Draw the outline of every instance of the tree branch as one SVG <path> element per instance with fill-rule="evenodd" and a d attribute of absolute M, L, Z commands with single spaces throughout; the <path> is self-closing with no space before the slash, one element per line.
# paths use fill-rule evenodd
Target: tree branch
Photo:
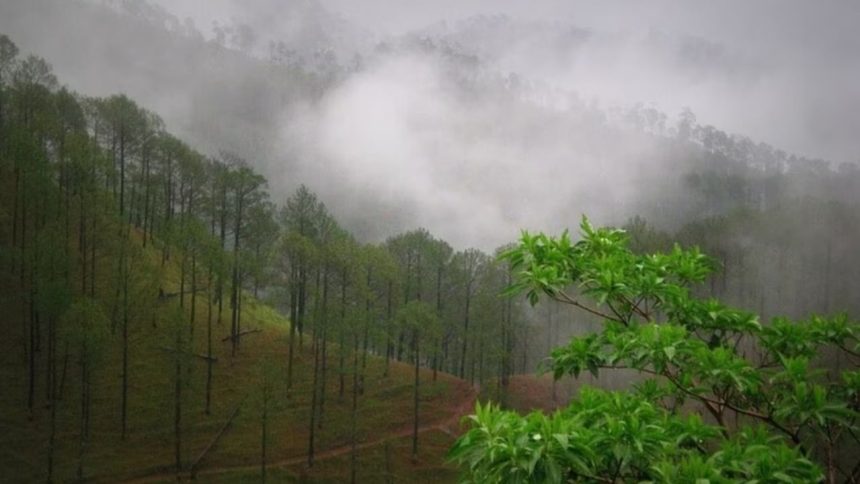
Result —
<path fill-rule="evenodd" d="M 259 329 L 253 329 L 249 330 L 242 331 L 233 336 L 229 336 L 222 338 L 222 342 L 224 342 L 228 341 L 232 339 L 238 339 L 246 335 L 260 332 L 263 330 Z"/>
<path fill-rule="evenodd" d="M 838 347 L 842 350 L 850 355 L 855 357 L 860 358 L 860 353 L 857 352 L 849 349 L 850 348 L 845 347 L 844 344 L 839 344 Z"/>
<path fill-rule="evenodd" d="M 618 322 L 627 325 L 627 323 L 622 320 L 586 306 L 574 299 L 563 291 L 557 291 L 556 293 L 549 295 L 556 301 L 572 305 L 592 314 L 601 317 L 601 318 Z"/>
<path fill-rule="evenodd" d="M 643 311 L 639 306 L 639 302 L 634 303 L 624 295 L 620 295 L 622 299 L 631 306 L 632 311 L 637 314 L 641 317 L 647 322 L 650 320 L 648 314 Z M 640 298 L 640 303 L 642 300 Z"/>
<path fill-rule="evenodd" d="M 717 419 L 721 426 L 723 426 L 722 417 L 718 409 L 722 407 L 728 408 L 738 413 L 761 420 L 789 436 L 796 445 L 801 443 L 796 431 L 792 431 L 779 423 L 770 415 L 750 410 L 744 409 L 730 403 L 726 400 L 716 400 L 691 391 L 675 380 L 669 372 L 661 373 L 644 368 L 637 368 L 622 366 L 613 366 L 601 365 L 600 368 L 610 369 L 633 370 L 664 377 L 678 389 L 689 396 L 694 398 L 703 403 L 712 415 Z"/>

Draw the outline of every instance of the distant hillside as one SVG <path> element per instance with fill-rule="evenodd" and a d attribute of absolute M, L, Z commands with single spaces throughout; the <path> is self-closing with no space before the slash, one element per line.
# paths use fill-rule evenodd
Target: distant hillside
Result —
<path fill-rule="evenodd" d="M 848 165 L 804 158 L 746 136 L 698 122 L 694 112 L 667 112 L 649 104 L 599 104 L 578 92 L 576 75 L 562 84 L 546 82 L 547 72 L 580 66 L 580 47 L 606 44 L 612 53 L 630 44 L 697 79 L 711 74 L 755 76 L 755 70 L 742 55 L 700 38 L 653 33 L 643 38 L 610 35 L 560 23 L 534 24 L 504 17 L 478 17 L 385 39 L 374 45 L 370 39 L 352 40 L 350 27 L 341 39 L 333 30 L 344 21 L 309 2 L 297 2 L 295 15 L 279 10 L 274 19 L 304 19 L 302 29 L 281 33 L 281 43 L 270 56 L 242 48 L 236 42 L 208 40 L 168 14 L 146 14 L 145 2 L 134 2 L 138 10 L 119 10 L 84 1 L 12 0 L 1 7 L 0 28 L 28 50 L 46 58 L 71 87 L 92 96 L 122 91 L 163 117 L 168 127 L 197 150 L 212 156 L 226 149 L 240 154 L 268 179 L 274 198 L 281 201 L 302 182 L 319 194 L 344 224 L 363 241 L 378 241 L 391 233 L 421 225 L 460 245 L 478 245 L 487 250 L 512 238 L 521 227 L 536 225 L 557 230 L 575 224 L 581 212 L 605 223 L 621 224 L 637 214 L 670 231 L 704 216 L 724 215 L 740 205 L 772 205 L 775 184 L 782 197 L 812 196 L 850 200 L 859 182 Z M 713 175 L 732 185 L 715 196 L 712 186 L 691 186 L 690 177 Z M 630 90 L 636 86 L 619 75 L 617 89 Z M 353 45 L 356 55 L 344 55 L 343 44 Z M 278 34 L 274 27 L 259 36 Z M 825 178 L 837 176 L 839 187 Z M 516 201 L 528 200 L 528 211 Z M 611 200 L 602 196 L 611 187 Z M 793 179 L 773 181 L 787 174 Z M 479 214 L 462 207 L 480 208 Z"/>

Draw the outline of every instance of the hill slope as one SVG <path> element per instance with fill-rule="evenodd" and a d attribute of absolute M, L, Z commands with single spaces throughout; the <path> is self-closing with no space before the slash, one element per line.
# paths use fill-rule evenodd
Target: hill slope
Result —
<path fill-rule="evenodd" d="M 245 336 L 237 356 L 230 356 L 229 322 L 213 323 L 214 366 L 211 415 L 205 415 L 206 362 L 200 357 L 191 358 L 183 371 L 181 455 L 185 474 L 239 405 L 239 413 L 197 467 L 199 473 L 228 482 L 259 479 L 261 437 L 259 394 L 260 361 L 271 360 L 279 377 L 286 376 L 289 322 L 271 308 L 246 295 L 242 309 L 245 328 L 262 330 Z M 174 373 L 174 358 L 163 322 L 154 317 L 149 324 L 137 323 L 130 328 L 128 434 L 124 442 L 120 434 L 121 358 L 120 332 L 110 335 L 109 352 L 94 372 L 90 439 L 83 456 L 84 477 L 94 482 L 111 482 L 141 478 L 174 480 Z M 392 361 L 387 378 L 383 358 L 368 357 L 364 394 L 358 400 L 357 418 L 358 464 L 363 476 L 389 474 L 396 483 L 431 475 L 434 481 L 454 479 L 454 469 L 444 464 L 442 457 L 453 440 L 450 427 L 471 408 L 474 396 L 466 383 L 442 372 L 434 383 L 429 370 L 422 369 L 421 418 L 420 460 L 411 464 L 412 366 Z M 278 479 L 305 475 L 338 481 L 349 477 L 352 378 L 345 378 L 343 397 L 339 396 L 339 353 L 336 345 L 329 345 L 326 396 L 322 426 L 316 437 L 317 466 L 308 473 L 306 461 L 313 358 L 307 342 L 297 355 L 292 392 L 277 381 L 269 415 L 268 459 Z M 0 342 L 0 376 L 5 383 L 1 397 L 0 468 L 20 482 L 44 481 L 48 450 L 50 408 L 43 396 L 45 381 L 36 380 L 38 404 L 31 421 L 26 410 L 26 363 L 19 343 L 25 339 L 22 323 L 8 325 L 13 332 Z M 74 478 L 79 459 L 80 377 L 75 355 L 60 348 L 61 395 L 57 405 L 56 475 L 61 482 Z M 205 355 L 207 300 L 198 297 L 193 352 Z M 169 283 L 177 274 L 176 263 L 168 263 L 160 275 L 166 291 L 176 288 Z M 27 308 L 13 302 L 7 306 L 13 320 Z M 179 304 L 153 294 L 151 305 Z M 149 263 L 157 265 L 158 257 L 151 245 L 147 250 Z M 107 281 L 101 281 L 99 291 L 109 292 Z"/>

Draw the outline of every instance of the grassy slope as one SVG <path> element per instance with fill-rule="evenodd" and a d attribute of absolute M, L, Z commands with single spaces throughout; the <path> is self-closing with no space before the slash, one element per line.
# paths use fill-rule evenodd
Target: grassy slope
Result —
<path fill-rule="evenodd" d="M 158 347 L 171 344 L 163 329 L 154 326 L 153 321 L 133 321 L 131 327 L 128 438 L 120 440 L 121 343 L 119 331 L 112 336 L 110 352 L 94 375 L 91 440 L 84 459 L 85 475 L 96 481 L 108 482 L 173 471 L 173 356 Z M 214 368 L 212 415 L 204 415 L 206 363 L 195 358 L 188 376 L 191 384 L 183 390 L 183 459 L 186 468 L 214 436 L 235 406 L 245 399 L 238 417 L 200 466 L 201 471 L 246 466 L 244 470 L 207 476 L 206 481 L 239 482 L 258 480 L 257 470 L 247 466 L 259 465 L 260 423 L 255 397 L 259 358 L 270 356 L 283 376 L 286 372 L 288 322 L 270 308 L 247 296 L 243 306 L 243 328 L 261 328 L 263 332 L 246 336 L 237 358 L 230 358 L 229 344 L 220 339 L 229 333 L 229 314 L 225 306 L 224 323 L 213 323 L 214 354 L 219 358 Z M 17 482 L 37 482 L 45 480 L 50 409 L 45 404 L 44 370 L 40 370 L 36 384 L 38 406 L 33 421 L 27 419 L 26 402 L 27 387 L 21 303 L 7 301 L 7 326 L 13 331 L 0 340 L 0 377 L 3 383 L 0 398 L 0 480 L 11 479 Z M 383 377 L 384 360 L 369 357 L 365 395 L 359 399 L 358 441 L 401 433 L 412 424 L 412 367 L 392 362 L 390 376 Z M 421 435 L 421 454 L 417 463 L 410 462 L 410 437 L 393 438 L 388 446 L 389 462 L 385 464 L 385 444 L 359 451 L 360 481 L 375 482 L 388 471 L 394 482 L 420 482 L 423 477 L 438 482 L 455 480 L 455 470 L 444 463 L 443 454 L 454 438 L 443 432 L 429 431 Z M 312 356 L 306 343 L 294 367 L 294 389 L 289 399 L 282 387 L 277 391 L 275 409 L 270 413 L 268 461 L 273 462 L 305 455 L 307 443 Z M 69 360 L 63 397 L 58 406 L 58 425 L 55 475 L 62 481 L 73 479 L 77 467 L 80 384 L 74 355 Z M 317 452 L 350 444 L 350 378 L 343 399 L 338 399 L 337 346 L 330 345 L 325 420 L 317 438 Z M 431 382 L 430 373 L 422 371 L 421 418 L 423 422 L 448 421 L 460 402 L 470 397 L 466 383 L 441 373 L 437 382 Z M 308 477 L 325 482 L 339 482 L 349 477 L 349 453 L 318 463 Z M 195 346 L 200 353 L 205 353 L 206 298 L 198 298 Z M 271 470 L 272 480 L 290 480 L 306 473 L 302 464 Z M 174 290 L 178 272 L 173 261 L 162 274 L 165 289 Z M 158 253 L 148 248 L 150 263 L 159 260 Z M 110 293 L 106 283 L 99 290 Z"/>

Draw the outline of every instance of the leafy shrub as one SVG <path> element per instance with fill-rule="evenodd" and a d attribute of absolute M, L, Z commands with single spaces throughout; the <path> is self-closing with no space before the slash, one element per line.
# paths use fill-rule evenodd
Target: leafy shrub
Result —
<path fill-rule="evenodd" d="M 626 392 L 612 392 L 586 387 L 566 409 L 547 415 L 537 412 L 522 416 L 493 405 L 477 406 L 470 430 L 457 441 L 448 455 L 463 466 L 466 480 L 477 482 L 811 482 L 859 482 L 860 468 L 856 463 L 860 401 L 860 372 L 826 368 L 825 358 L 841 351 L 856 368 L 860 327 L 846 316 L 816 317 L 794 322 L 780 317 L 763 327 L 755 314 L 726 306 L 718 300 L 697 298 L 691 288 L 705 280 L 714 268 L 713 261 L 696 249 L 674 248 L 667 253 L 638 255 L 629 250 L 625 232 L 610 228 L 595 228 L 583 217 L 580 240 L 574 244 L 567 232 L 557 238 L 523 232 L 518 246 L 503 254 L 517 275 L 508 295 L 524 293 L 533 305 L 545 296 L 578 308 L 603 320 L 602 331 L 577 337 L 551 353 L 551 368 L 556 377 L 622 369 L 635 370 L 648 377 Z"/>

